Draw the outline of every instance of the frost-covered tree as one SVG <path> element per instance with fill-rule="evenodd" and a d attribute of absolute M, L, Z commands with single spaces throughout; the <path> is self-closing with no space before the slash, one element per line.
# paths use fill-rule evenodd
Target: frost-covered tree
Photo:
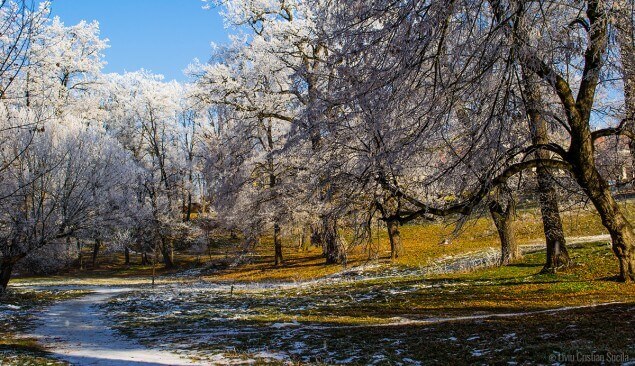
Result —
<path fill-rule="evenodd" d="M 179 119 L 182 113 L 180 100 L 185 94 L 182 86 L 175 82 L 164 82 L 161 77 L 144 71 L 120 75 L 112 74 L 107 76 L 109 84 L 105 107 L 108 111 L 107 129 L 131 154 L 142 171 L 139 181 L 139 201 L 151 208 L 154 224 L 152 248 L 158 247 L 163 257 L 166 267 L 173 267 L 174 225 L 180 224 L 182 215 L 182 202 L 181 189 L 183 174 L 187 167 L 187 157 L 179 153 Z"/>
<path fill-rule="evenodd" d="M 41 250 L 72 236 L 78 237 L 88 232 L 103 230 L 110 222 L 117 221 L 121 209 L 126 206 L 129 199 L 129 179 L 133 175 L 127 157 L 116 141 L 97 131 L 90 130 L 80 121 L 67 120 L 64 124 L 58 123 L 52 124 L 41 130 L 24 131 L 13 139 L 14 147 L 2 151 L 3 155 L 18 156 L 10 165 L 3 176 L 2 200 L 0 200 L 0 251 L 2 255 L 0 267 L 1 278 L 0 285 L 4 291 L 9 280 L 13 266 L 28 255 L 38 251 L 45 259 L 49 254 Z M 25 152 L 16 154 L 20 149 Z"/>
<path fill-rule="evenodd" d="M 241 199 L 233 199 L 229 202 L 251 205 L 251 210 L 236 210 L 244 215 L 257 214 L 244 222 L 251 222 L 251 233 L 257 235 L 265 228 L 273 229 L 277 265 L 282 260 L 281 225 L 292 217 L 298 218 L 308 206 L 300 203 L 312 201 L 314 205 L 323 203 L 311 197 L 310 180 L 300 181 L 294 178 L 299 170 L 311 169 L 313 174 L 324 174 L 313 169 L 308 159 L 312 148 L 301 142 L 313 128 L 307 121 L 308 106 L 315 95 L 313 82 L 308 71 L 315 68 L 326 49 L 317 42 L 314 31 L 317 2 L 293 1 L 225 1 L 217 3 L 223 7 L 226 22 L 237 29 L 230 45 L 216 49 L 212 64 L 196 65 L 191 71 L 196 80 L 198 98 L 212 106 L 221 107 L 225 116 L 229 116 L 229 127 L 224 126 L 222 141 L 224 145 L 231 145 L 226 141 L 240 136 L 249 144 L 240 147 L 240 139 L 235 140 L 236 149 L 225 152 L 219 160 L 243 166 L 235 171 L 244 178 L 229 178 L 235 191 L 242 189 Z M 326 247 L 327 261 L 338 261 L 345 255 L 338 244 L 331 250 Z M 320 234 L 331 233 L 326 241 L 338 243 L 339 234 L 333 219 L 329 230 L 319 230 Z M 293 196 L 295 200 L 293 209 L 288 203 Z"/>

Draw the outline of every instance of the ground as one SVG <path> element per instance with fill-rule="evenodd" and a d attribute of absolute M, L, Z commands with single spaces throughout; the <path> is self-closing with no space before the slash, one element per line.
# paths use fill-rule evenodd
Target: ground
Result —
<path fill-rule="evenodd" d="M 615 363 L 635 361 L 635 341 L 632 329 L 635 318 L 635 286 L 614 281 L 618 264 L 595 217 L 587 213 L 578 214 L 576 221 L 565 218 L 574 267 L 556 274 L 539 274 L 545 255 L 540 242 L 540 226 L 529 209 L 518 228 L 525 255 L 521 261 L 505 267 L 497 267 L 496 235 L 486 219 L 477 220 L 449 246 L 438 244 L 453 228 L 437 224 L 411 225 L 402 229 L 407 254 L 395 263 L 387 262 L 387 238 L 379 235 L 379 260 L 369 261 L 366 249 L 354 252 L 347 267 L 322 265 L 317 251 L 301 251 L 287 244 L 285 266 L 273 269 L 269 263 L 270 248 L 265 240 L 248 262 L 234 266 L 218 266 L 229 257 L 221 249 L 211 254 L 212 265 L 195 266 L 202 259 L 187 255 L 177 259 L 191 269 L 162 272 L 155 287 L 150 286 L 149 267 L 133 266 L 122 270 L 117 262 L 104 261 L 100 270 L 69 273 L 55 278 L 21 278 L 13 283 L 11 295 L 0 306 L 1 364 L 64 364 L 59 359 L 84 364 L 90 355 L 91 364 L 223 364 L 244 363 L 313 364 L 568 364 L 584 361 Z M 117 355 L 115 349 L 126 351 Z"/>

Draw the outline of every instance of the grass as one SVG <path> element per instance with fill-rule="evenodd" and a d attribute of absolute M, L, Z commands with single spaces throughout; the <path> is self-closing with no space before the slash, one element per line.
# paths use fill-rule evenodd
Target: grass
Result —
<path fill-rule="evenodd" d="M 268 351 L 284 355 L 293 362 L 330 364 L 343 361 L 360 364 L 408 364 L 410 360 L 421 360 L 425 363 L 451 363 L 455 364 L 520 362 L 547 363 L 554 357 L 576 357 L 577 353 L 596 356 L 621 355 L 635 359 L 635 336 L 631 331 L 635 318 L 635 286 L 612 281 L 617 262 L 605 242 L 572 246 L 571 253 L 577 265 L 557 275 L 538 274 L 544 260 L 544 253 L 531 253 L 521 262 L 507 267 L 482 269 L 471 272 L 422 277 L 412 276 L 358 280 L 325 281 L 297 286 L 238 288 L 232 292 L 217 286 L 192 290 L 175 286 L 162 288 L 159 292 L 140 292 L 131 297 L 117 299 L 107 306 L 112 320 L 122 332 L 149 344 L 169 344 L 172 348 L 191 350 L 202 358 L 224 352 L 226 357 L 241 359 L 259 359 L 258 354 Z M 530 314 L 508 318 L 454 319 L 465 316 L 530 312 Z M 605 306 L 573 309 L 556 313 L 540 312 L 545 310 L 605 303 Z"/>
<path fill-rule="evenodd" d="M 390 246 L 385 227 L 374 234 L 372 246 L 378 248 L 376 258 L 370 254 L 367 247 L 358 247 L 350 249 L 348 266 L 352 267 L 367 263 L 389 264 L 398 268 L 417 268 L 443 257 L 499 247 L 499 239 L 492 221 L 488 218 L 478 218 L 468 222 L 456 238 L 453 238 L 450 245 L 439 245 L 446 238 L 451 237 L 454 230 L 454 225 L 440 222 L 408 224 L 400 228 L 404 252 L 394 263 L 390 263 Z M 236 282 L 273 281 L 299 281 L 315 279 L 336 273 L 342 270 L 342 265 L 324 265 L 321 248 L 310 248 L 304 251 L 299 250 L 296 245 L 288 245 L 296 240 L 288 237 L 284 249 L 285 263 L 278 267 L 273 266 L 273 245 L 271 237 L 263 237 L 262 242 L 248 258 L 247 264 L 221 270 L 213 273 L 208 279 Z M 593 209 L 576 208 L 578 209 L 563 212 L 562 216 L 566 237 L 588 236 L 606 234 L 599 218 Z M 515 225 L 516 235 L 520 244 L 540 243 L 545 240 L 539 211 L 535 208 L 519 210 Z M 620 203 L 630 220 L 635 220 L 635 203 L 627 201 Z"/>
<path fill-rule="evenodd" d="M 19 335 L 31 327 L 32 315 L 44 307 L 56 302 L 84 295 L 86 291 L 71 290 L 65 291 L 31 290 L 13 289 L 0 298 L 0 314 L 0 365 L 66 365 L 66 363 L 55 360 L 37 340 Z"/>

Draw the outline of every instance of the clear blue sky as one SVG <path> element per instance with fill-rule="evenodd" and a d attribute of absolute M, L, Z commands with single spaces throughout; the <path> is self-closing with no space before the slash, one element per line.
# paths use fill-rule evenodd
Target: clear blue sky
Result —
<path fill-rule="evenodd" d="M 164 75 L 167 79 L 185 80 L 182 70 L 196 58 L 206 62 L 211 54 L 210 42 L 223 43 L 227 41 L 227 32 L 223 27 L 223 23 L 217 9 L 204 10 L 201 0 L 52 0 L 52 16 L 59 16 L 66 25 L 75 24 L 82 20 L 97 20 L 100 24 L 102 37 L 110 40 L 110 47 L 106 52 L 106 60 L 108 64 L 105 68 L 104 72 L 114 72 L 135 71 L 142 68 Z"/>

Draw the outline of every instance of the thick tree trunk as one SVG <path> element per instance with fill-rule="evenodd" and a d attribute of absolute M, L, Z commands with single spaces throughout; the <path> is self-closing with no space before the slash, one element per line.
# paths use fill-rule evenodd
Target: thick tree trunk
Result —
<path fill-rule="evenodd" d="M 500 202 L 493 200 L 489 205 L 489 209 L 500 239 L 501 245 L 501 256 L 500 265 L 507 265 L 521 258 L 522 256 L 516 239 L 513 225 L 515 213 L 515 201 L 510 197 L 505 208 Z"/>
<path fill-rule="evenodd" d="M 546 262 L 543 268 L 543 272 L 555 273 L 559 269 L 567 267 L 572 263 L 566 246 L 565 237 L 559 209 L 557 192 L 553 186 L 552 175 L 544 168 L 540 166 L 537 170 L 537 175 L 539 190 L 539 200 L 543 224 L 543 227 L 546 240 Z"/>
<path fill-rule="evenodd" d="M 547 258 L 543 271 L 554 273 L 557 269 L 569 266 L 571 261 L 566 246 L 565 237 L 560 214 L 557 191 L 554 186 L 553 177 L 549 169 L 543 166 L 538 166 L 536 170 L 538 187 L 538 199 L 540 206 L 546 243 Z M 540 80 L 529 72 L 523 75 L 524 81 L 526 106 L 529 120 L 533 145 L 545 145 L 549 143 L 547 124 L 542 115 L 543 105 L 539 87 Z M 551 159 L 551 154 L 543 149 L 539 149 L 536 153 L 538 159 Z"/>
<path fill-rule="evenodd" d="M 278 223 L 277 223 L 275 224 L 274 225 L 274 233 L 273 240 L 274 238 L 275 260 L 275 266 L 282 264 L 283 260 L 282 248 L 281 233 L 281 229 Z"/>
<path fill-rule="evenodd" d="M 620 270 L 619 279 L 626 282 L 635 281 L 635 234 L 632 226 L 621 211 L 612 194 L 610 186 L 606 180 L 601 175 L 596 166 L 594 150 L 594 144 L 589 123 L 592 104 L 592 100 L 586 100 L 580 103 L 578 114 L 571 117 L 572 132 L 571 147 L 568 157 L 573 169 L 573 173 L 578 183 L 593 203 L 601 218 L 603 224 L 612 238 L 612 248 L 619 261 Z"/>
<path fill-rule="evenodd" d="M 147 252 L 145 251 L 142 252 L 141 261 L 141 265 L 148 265 L 149 263 L 147 256 Z"/>
<path fill-rule="evenodd" d="M 93 269 L 96 268 L 97 263 L 97 259 L 98 255 L 101 245 L 101 240 L 97 239 L 94 244 L 93 246 L 92 261 L 92 267 Z"/>
<path fill-rule="evenodd" d="M 174 266 L 172 259 L 170 247 L 168 240 L 162 237 L 161 240 L 161 253 L 163 257 L 165 269 L 172 269 Z"/>
<path fill-rule="evenodd" d="M 311 227 L 306 225 L 302 226 L 302 231 L 300 241 L 300 250 L 304 251 L 308 250 L 312 240 L 311 237 Z"/>
<path fill-rule="evenodd" d="M 580 162 L 579 167 L 575 167 L 575 172 L 576 178 L 587 194 L 593 203 L 601 218 L 603 224 L 608 231 L 612 239 L 612 248 L 619 261 L 620 271 L 619 280 L 629 282 L 635 281 L 635 234 L 632 226 L 621 211 L 611 192 L 610 187 L 606 180 L 600 175 L 595 166 L 588 163 L 590 159 L 577 154 L 574 158 Z"/>
<path fill-rule="evenodd" d="M 337 220 L 329 217 L 324 217 L 321 229 L 321 240 L 323 244 L 323 253 L 326 259 L 326 264 L 345 264 L 347 259 L 346 249 L 337 229 Z"/>
<path fill-rule="evenodd" d="M 11 258 L 4 258 L 0 263 L 0 294 L 5 292 L 11 277 L 13 267 L 15 263 L 15 260 Z"/>
<path fill-rule="evenodd" d="M 131 265 L 130 264 L 130 251 L 128 247 L 129 246 L 125 246 L 124 250 L 125 264 L 127 266 Z"/>
<path fill-rule="evenodd" d="M 387 229 L 390 243 L 391 247 L 391 260 L 393 261 L 397 259 L 401 255 L 403 250 L 402 245 L 399 228 L 399 222 L 394 220 L 388 220 L 387 223 Z"/>

